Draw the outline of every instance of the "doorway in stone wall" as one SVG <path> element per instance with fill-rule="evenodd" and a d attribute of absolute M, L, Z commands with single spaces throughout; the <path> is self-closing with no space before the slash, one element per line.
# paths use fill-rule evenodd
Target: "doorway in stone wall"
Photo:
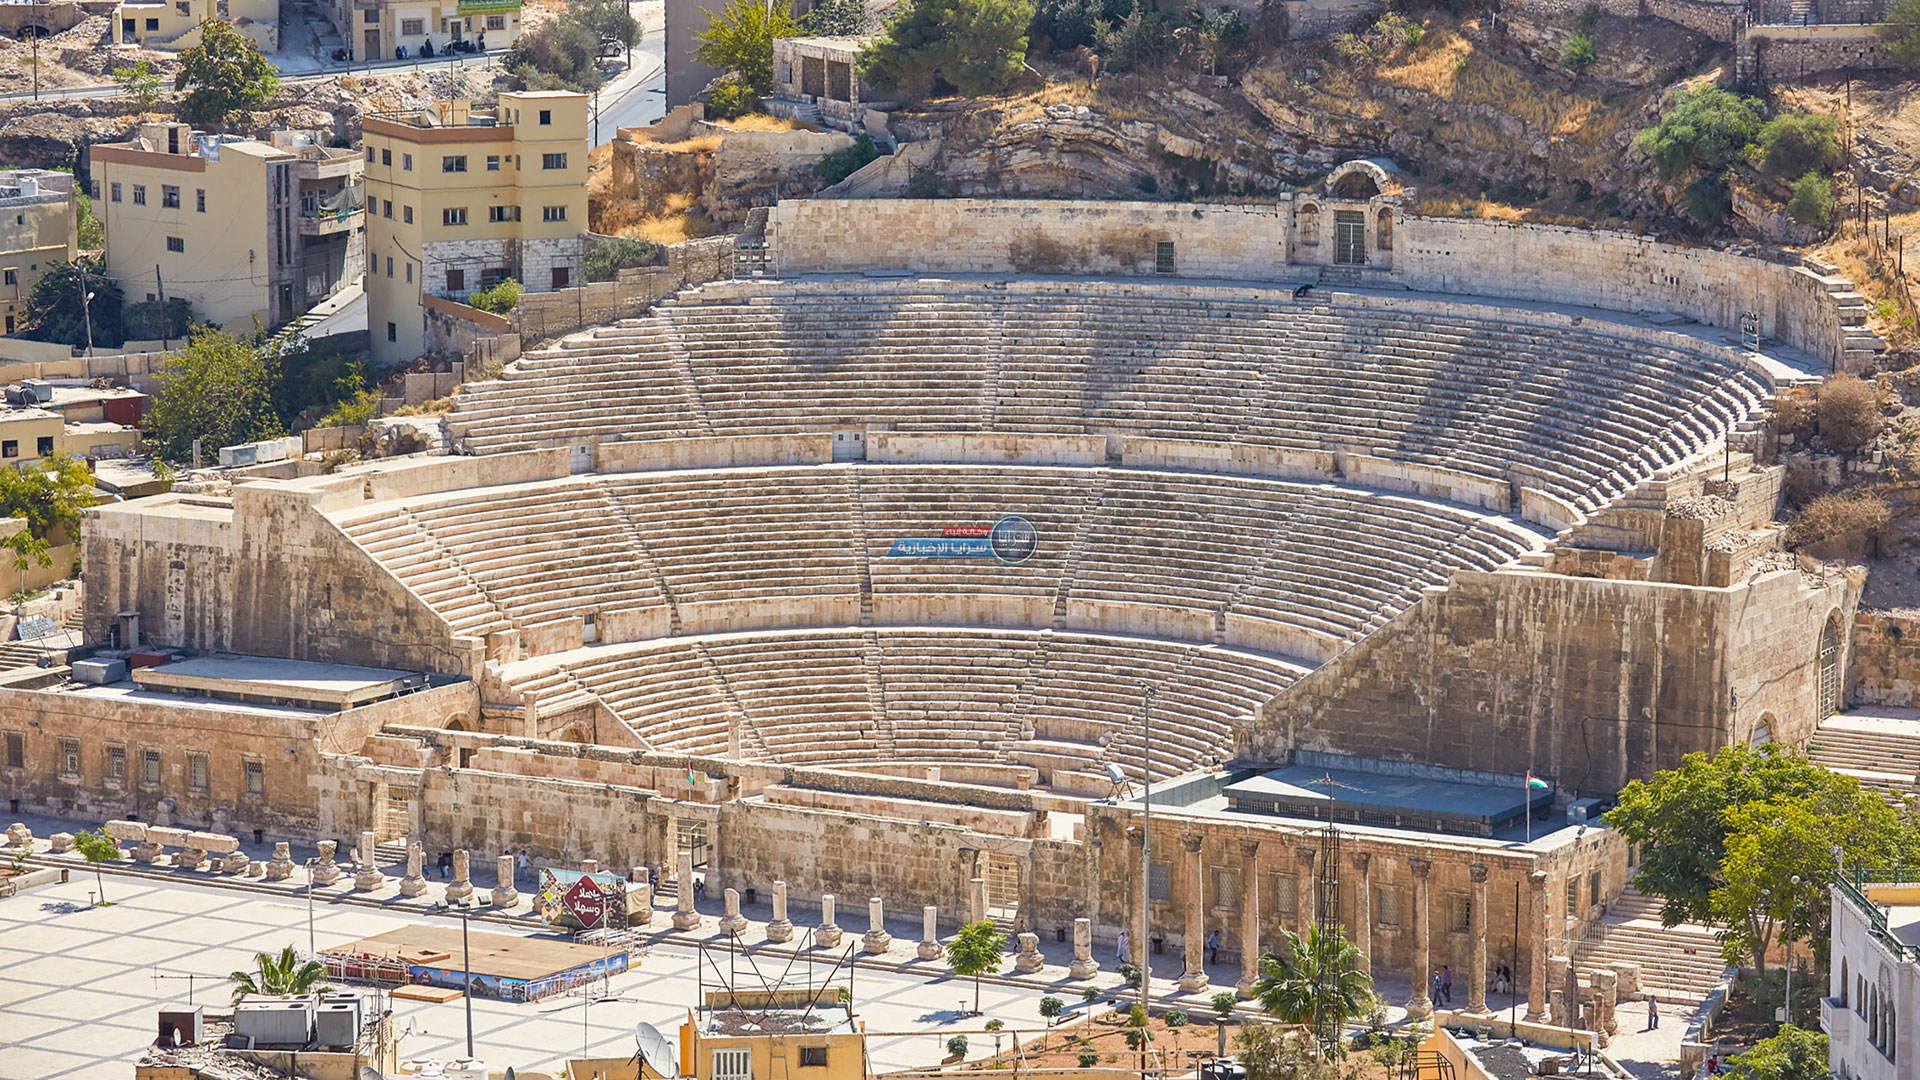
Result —
<path fill-rule="evenodd" d="M 1334 262 L 1342 264 L 1364 264 L 1366 260 L 1366 216 L 1363 211 L 1335 211 Z"/>
<path fill-rule="evenodd" d="M 389 788 L 379 806 L 375 825 L 376 841 L 382 844 L 392 841 L 405 841 L 412 829 L 412 800 L 410 790 Z"/>
<path fill-rule="evenodd" d="M 675 819 L 676 847 L 676 864 L 678 852 L 683 851 L 691 853 L 693 867 L 703 867 L 707 865 L 709 852 L 707 823 L 703 820 L 694 819 Z"/>
<path fill-rule="evenodd" d="M 983 876 L 985 880 L 987 918 L 1004 927 L 1016 927 L 1019 915 L 1021 891 L 1021 874 L 1020 861 L 1017 856 L 990 852 L 985 855 Z"/>

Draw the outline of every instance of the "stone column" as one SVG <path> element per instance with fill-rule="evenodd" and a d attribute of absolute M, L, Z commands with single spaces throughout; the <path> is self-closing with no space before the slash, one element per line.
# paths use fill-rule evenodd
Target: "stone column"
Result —
<path fill-rule="evenodd" d="M 267 864 L 264 880 L 275 881 L 288 879 L 292 875 L 295 865 L 290 858 L 290 844 L 286 842 L 276 842 L 271 860 Z"/>
<path fill-rule="evenodd" d="M 1239 848 L 1241 856 L 1240 928 L 1241 978 L 1235 987 L 1241 997 L 1249 997 L 1259 974 L 1260 938 L 1260 895 L 1258 865 L 1259 841 L 1240 841 Z"/>
<path fill-rule="evenodd" d="M 691 851 L 679 851 L 677 865 L 676 910 L 672 920 L 673 927 L 678 930 L 687 930 L 699 928 L 703 920 L 694 905 L 694 877 Z"/>
<path fill-rule="evenodd" d="M 871 954 L 881 954 L 889 951 L 892 938 L 884 926 L 883 900 L 879 897 L 870 897 L 868 905 L 869 931 L 862 936 L 862 951 Z"/>
<path fill-rule="evenodd" d="M 1525 1015 L 1526 1021 L 1538 1023 L 1548 1016 L 1548 964 L 1547 903 L 1546 887 L 1548 875 L 1545 871 L 1535 870 L 1528 877 L 1529 976 L 1528 1008 Z"/>
<path fill-rule="evenodd" d="M 923 935 L 917 946 L 917 957 L 922 960 L 937 960 L 943 953 L 937 937 L 937 920 L 938 908 L 934 905 L 925 905 L 923 909 Z"/>
<path fill-rule="evenodd" d="M 376 834 L 370 831 L 360 833 L 358 869 L 354 881 L 353 891 L 360 892 L 378 891 L 384 885 L 384 877 L 375 865 L 374 852 L 376 841 Z"/>
<path fill-rule="evenodd" d="M 417 841 L 411 841 L 408 846 L 406 873 L 399 886 L 399 895 L 404 898 L 413 898 L 424 894 L 427 889 L 427 882 L 423 871 L 425 851 L 423 845 Z"/>
<path fill-rule="evenodd" d="M 986 886 L 985 877 L 975 876 L 969 881 L 969 924 L 977 923 L 986 919 Z"/>
<path fill-rule="evenodd" d="M 1594 1002 L 1594 1015 L 1592 1027 L 1596 1034 L 1596 1042 L 1603 1048 L 1609 1044 L 1611 1036 L 1617 1033 L 1618 1025 L 1615 1010 L 1617 1003 L 1617 974 L 1610 969 L 1596 969 L 1591 972 L 1591 978 Z"/>
<path fill-rule="evenodd" d="M 843 932 L 835 923 L 835 898 L 831 893 L 822 896 L 822 907 L 821 924 L 815 931 L 814 942 L 817 947 L 831 949 L 839 947 Z"/>
<path fill-rule="evenodd" d="M 1209 980 L 1204 968 L 1206 931 L 1205 922 L 1204 872 L 1202 856 L 1203 837 L 1194 833 L 1181 836 L 1186 883 L 1184 932 L 1185 942 L 1185 970 L 1177 983 L 1186 992 L 1196 992 L 1205 988 Z"/>
<path fill-rule="evenodd" d="M 456 849 L 453 853 L 453 880 L 446 888 L 446 898 L 449 903 L 457 903 L 466 901 L 473 892 L 470 876 L 470 852 L 466 849 Z"/>
<path fill-rule="evenodd" d="M 1370 871 L 1371 855 L 1367 852 L 1356 852 L 1351 855 L 1352 864 L 1359 873 L 1358 885 L 1354 895 L 1354 917 L 1356 934 L 1354 942 L 1360 950 L 1358 970 L 1371 980 L 1372 974 L 1372 954 L 1373 922 L 1371 912 L 1371 884 Z"/>
<path fill-rule="evenodd" d="M 1486 997 L 1487 970 L 1488 886 L 1489 871 L 1487 865 L 1475 863 L 1469 867 L 1472 889 L 1469 903 L 1470 925 L 1469 929 L 1471 945 L 1467 1012 L 1484 1014 L 1488 1012 Z"/>
<path fill-rule="evenodd" d="M 1430 923 L 1428 907 L 1431 861 L 1423 858 L 1412 858 L 1407 861 L 1412 879 L 1413 913 L 1413 954 L 1411 964 L 1411 991 L 1406 1007 L 1409 1017 L 1425 1017 L 1432 1012 L 1434 1005 L 1429 996 L 1429 983 L 1431 963 L 1430 946 Z"/>
<path fill-rule="evenodd" d="M 515 886 L 515 858 L 511 855 L 503 854 L 496 857 L 496 885 L 491 891 L 489 898 L 490 904 L 495 907 L 510 908 L 518 903 L 519 895 Z"/>
<path fill-rule="evenodd" d="M 785 943 L 791 941 L 794 933 L 794 927 L 788 916 L 788 886 L 784 880 L 778 880 L 773 883 L 772 903 L 773 917 L 766 929 L 766 941 L 773 943 Z"/>
<path fill-rule="evenodd" d="M 1099 965 L 1092 955 L 1092 920 L 1088 918 L 1075 918 L 1073 929 L 1074 958 L 1069 967 L 1069 975 L 1076 979 L 1088 979 L 1098 972 Z"/>
<path fill-rule="evenodd" d="M 1302 938 L 1317 921 L 1317 880 L 1315 872 L 1315 860 L 1318 853 L 1314 848 L 1300 847 L 1295 852 L 1299 867 L 1296 880 L 1297 888 L 1296 916 L 1298 923 L 1296 931 Z"/>
<path fill-rule="evenodd" d="M 730 934 L 737 934 L 746 928 L 747 920 L 740 912 L 740 894 L 736 888 L 726 888 L 724 892 L 725 913 L 718 924 L 721 930 Z"/>
<path fill-rule="evenodd" d="M 1031 932 L 1022 932 L 1017 937 L 1020 947 L 1014 967 L 1015 973 L 1028 974 L 1039 971 L 1044 965 L 1044 958 L 1038 947 L 1038 935 Z"/>

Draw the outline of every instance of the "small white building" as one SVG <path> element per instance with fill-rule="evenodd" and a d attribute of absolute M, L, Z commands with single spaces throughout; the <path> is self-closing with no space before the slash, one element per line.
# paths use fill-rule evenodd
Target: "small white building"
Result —
<path fill-rule="evenodd" d="M 1831 986 L 1821 1005 L 1821 1026 L 1829 1036 L 1830 1071 L 1843 1080 L 1920 1080 L 1920 921 L 1920 868 L 1901 870 L 1847 870 L 1831 887 L 1832 930 L 1830 949 Z"/>

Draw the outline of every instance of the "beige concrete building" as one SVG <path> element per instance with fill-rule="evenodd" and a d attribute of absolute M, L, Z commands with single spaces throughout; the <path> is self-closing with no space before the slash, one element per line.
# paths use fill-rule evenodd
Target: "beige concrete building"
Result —
<path fill-rule="evenodd" d="M 359 203 L 360 156 L 352 151 L 325 147 L 309 133 L 276 133 L 272 142 L 197 133 L 181 123 L 145 124 L 132 142 L 93 146 L 91 156 L 95 208 L 106 229 L 108 268 L 129 299 L 188 298 L 201 317 L 236 330 L 279 325 L 299 315 L 359 274 L 364 238 Z"/>
<path fill-rule="evenodd" d="M 437 53 L 453 42 L 472 41 L 488 51 L 504 49 L 520 37 L 522 0 L 333 0 L 326 11 L 346 42 L 352 61 L 395 59 L 398 49 L 405 47 L 410 55 L 418 55 L 422 47 L 430 41 Z"/>
<path fill-rule="evenodd" d="M 512 277 L 533 293 L 585 283 L 580 264 L 586 219 L 587 96 L 568 92 L 502 93 L 495 114 L 474 113 L 468 101 L 446 101 L 429 110 L 365 118 L 363 132 L 366 176 L 369 327 L 375 361 L 386 365 L 418 356 L 425 350 L 425 295 L 464 300 L 473 292 Z"/>
<path fill-rule="evenodd" d="M 53 262 L 73 260 L 77 253 L 77 220 L 72 174 L 31 169 L 0 172 L 0 309 L 4 314 L 4 333 L 10 335 L 24 328 L 22 321 L 26 301 L 39 278 Z"/>
<path fill-rule="evenodd" d="M 230 22 L 239 33 L 255 42 L 263 53 L 277 53 L 279 46 L 279 6 L 276 0 L 126 0 L 113 12 L 117 42 L 151 49 L 175 52 L 198 45 L 201 38 L 200 26 L 205 22 L 214 19 Z"/>

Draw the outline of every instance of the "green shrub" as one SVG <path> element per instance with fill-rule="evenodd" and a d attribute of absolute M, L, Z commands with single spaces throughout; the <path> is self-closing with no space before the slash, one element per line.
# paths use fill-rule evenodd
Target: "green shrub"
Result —
<path fill-rule="evenodd" d="M 1834 204 L 1834 198 L 1830 184 L 1826 178 L 1814 172 L 1808 172 L 1793 184 L 1792 193 L 1787 205 L 1787 212 L 1796 222 L 1807 225 L 1826 225 L 1830 220 Z"/>
<path fill-rule="evenodd" d="M 727 79 L 715 84 L 705 97 L 706 114 L 709 118 L 718 120 L 733 119 L 748 113 L 760 111 L 760 95 L 751 84 L 739 80 Z"/>
<path fill-rule="evenodd" d="M 870 135 L 862 131 L 856 138 L 852 146 L 824 155 L 819 167 L 820 177 L 824 185 L 829 187 L 844 180 L 854 172 L 882 156 L 882 152 Z"/>
<path fill-rule="evenodd" d="M 1097 1051 L 1083 1050 L 1077 1056 L 1079 1067 L 1083 1069 L 1091 1069 L 1099 1064 L 1100 1056 Z"/>
<path fill-rule="evenodd" d="M 583 260 L 583 271 L 588 282 L 612 281 L 621 269 L 662 264 L 665 249 L 659 244 L 648 240 L 620 237 L 599 244 L 587 252 Z"/>
<path fill-rule="evenodd" d="M 1820 436 L 1837 449 L 1851 451 L 1864 447 L 1878 435 L 1884 423 L 1881 412 L 1882 392 L 1878 383 L 1841 373 L 1822 385 L 1814 402 Z"/>
<path fill-rule="evenodd" d="M 1122 963 L 1117 966 L 1117 972 L 1123 980 L 1126 987 L 1135 988 L 1140 985 L 1141 971 L 1140 967 L 1130 963 Z"/>
<path fill-rule="evenodd" d="M 1050 1020 L 1061 1015 L 1064 1010 L 1064 1002 L 1061 998 L 1052 996 L 1043 996 L 1039 1003 L 1039 1011 L 1041 1016 Z"/>
<path fill-rule="evenodd" d="M 1561 53 L 1561 62 L 1566 66 L 1577 70 L 1585 68 L 1596 59 L 1596 49 L 1592 37 L 1584 31 L 1576 31 L 1569 36 L 1563 47 Z"/>
<path fill-rule="evenodd" d="M 946 1041 L 946 1047 L 949 1057 L 964 1058 L 968 1048 L 968 1041 L 964 1035 L 955 1035 Z"/>
<path fill-rule="evenodd" d="M 365 424 L 375 417 L 382 396 L 377 388 L 367 387 L 351 397 L 338 402 L 314 426 L 323 428 L 356 426 Z"/>
<path fill-rule="evenodd" d="M 1874 492 L 1864 489 L 1823 495 L 1814 499 L 1792 517 L 1781 539 L 1784 547 L 1795 550 L 1849 533 L 1874 535 L 1886 526 L 1890 519 L 1890 510 L 1884 501 Z"/>
<path fill-rule="evenodd" d="M 1710 85 L 1677 95 L 1673 104 L 1654 127 L 1643 130 L 1636 138 L 1636 145 L 1651 158 L 1663 178 L 1672 180 L 1693 171 L 1715 176 L 1737 161 L 1745 147 L 1756 140 L 1764 123 L 1764 107 L 1758 99 L 1737 95 Z"/>
<path fill-rule="evenodd" d="M 514 278 L 507 278 L 492 287 L 471 294 L 468 303 L 478 309 L 499 315 L 504 315 L 513 310 L 524 291 L 523 286 Z"/>
<path fill-rule="evenodd" d="M 1762 167 L 1768 175 L 1781 179 L 1803 175 L 1809 172 L 1830 170 L 1838 166 L 1842 159 L 1833 117 L 1812 113 L 1789 113 L 1775 117 L 1763 126 L 1757 139 L 1762 152 Z"/>
<path fill-rule="evenodd" d="M 1189 1016 L 1186 1011 L 1179 1009 L 1170 1009 L 1164 1015 L 1163 1019 L 1166 1026 L 1170 1028 L 1178 1028 L 1186 1026 L 1189 1021 Z"/>

